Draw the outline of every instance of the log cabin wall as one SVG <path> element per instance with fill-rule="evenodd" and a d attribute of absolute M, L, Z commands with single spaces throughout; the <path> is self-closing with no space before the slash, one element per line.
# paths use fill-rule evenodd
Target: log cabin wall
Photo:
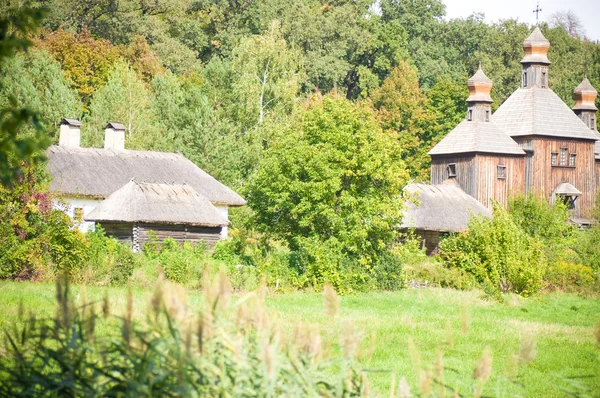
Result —
<path fill-rule="evenodd" d="M 552 191 L 560 184 L 567 181 L 583 193 L 576 201 L 574 216 L 588 218 L 595 202 L 596 182 L 594 151 L 594 142 L 589 140 L 579 140 L 545 137 L 535 137 L 531 140 L 534 152 L 533 157 L 532 180 L 532 192 L 542 194 L 551 200 Z M 569 166 L 569 154 L 575 154 L 575 166 Z M 564 165 L 561 165 L 561 148 L 566 148 Z M 557 154 L 556 165 L 552 165 L 552 153 Z"/>
<path fill-rule="evenodd" d="M 449 156 L 438 156 L 432 157 L 430 180 L 431 184 L 441 184 L 449 178 L 453 178 L 463 191 L 477 199 L 477 171 L 475 167 L 475 157 L 473 153 L 472 155 L 460 156 L 455 155 Z M 450 177 L 449 175 L 448 168 L 449 164 L 456 164 L 456 177 Z"/>
<path fill-rule="evenodd" d="M 477 154 L 475 162 L 477 170 L 477 192 L 475 198 L 491 210 L 493 207 L 492 199 L 500 203 L 503 207 L 507 207 L 509 198 L 517 195 L 521 195 L 525 193 L 525 176 L 526 156 L 513 156 L 486 154 Z M 504 168 L 503 176 L 499 174 L 499 166 Z"/>
<path fill-rule="evenodd" d="M 207 243 L 209 247 L 213 247 L 220 238 L 221 227 L 206 227 L 183 225 L 157 224 L 145 223 L 138 223 L 139 231 L 138 243 L 142 249 L 143 245 L 149 241 L 150 231 L 154 231 L 153 232 L 159 242 L 161 242 L 169 237 L 173 238 L 176 242 L 181 243 L 187 241 L 193 244 L 203 241 Z"/>
<path fill-rule="evenodd" d="M 133 223 L 119 222 L 100 222 L 101 227 L 104 229 L 106 236 L 112 237 L 116 239 L 121 243 L 126 245 L 132 248 L 133 242 Z"/>

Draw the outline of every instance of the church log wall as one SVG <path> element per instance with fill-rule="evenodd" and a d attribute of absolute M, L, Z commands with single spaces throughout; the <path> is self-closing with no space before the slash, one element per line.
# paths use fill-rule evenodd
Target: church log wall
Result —
<path fill-rule="evenodd" d="M 478 154 L 476 158 L 476 166 L 478 171 L 477 192 L 476 198 L 484 205 L 492 210 L 493 204 L 492 200 L 499 202 L 503 207 L 507 207 L 509 198 L 517 195 L 521 195 L 525 193 L 525 164 L 526 160 L 525 156 L 505 156 L 489 154 Z M 499 178 L 498 171 L 498 166 L 504 166 L 504 178 Z"/>
<path fill-rule="evenodd" d="M 477 190 L 477 172 L 475 168 L 475 156 L 473 155 L 459 157 L 456 155 L 451 156 L 437 156 L 432 159 L 430 178 L 430 184 L 441 184 L 449 178 L 454 179 L 457 184 L 468 194 L 476 198 Z M 456 177 L 450 177 L 449 175 L 448 168 L 449 164 L 456 164 Z"/>
<path fill-rule="evenodd" d="M 537 137 L 532 140 L 534 152 L 533 161 L 533 184 L 532 188 L 534 193 L 542 194 L 552 200 L 551 195 L 555 188 L 563 182 L 568 182 L 577 188 L 583 194 L 577 199 L 574 216 L 588 218 L 595 202 L 596 182 L 594 151 L 594 142 L 586 140 L 571 140 L 559 138 Z M 561 148 L 566 148 L 565 166 L 560 165 Z M 575 154 L 575 167 L 569 166 L 569 154 Z M 557 153 L 557 165 L 552 166 L 552 153 Z"/>

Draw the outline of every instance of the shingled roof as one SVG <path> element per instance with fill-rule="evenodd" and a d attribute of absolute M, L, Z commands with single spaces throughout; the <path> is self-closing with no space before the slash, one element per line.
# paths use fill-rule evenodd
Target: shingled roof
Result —
<path fill-rule="evenodd" d="M 148 151 L 119 150 L 94 148 L 79 148 L 73 147 L 51 146 L 48 150 L 48 169 L 53 180 L 50 185 L 50 190 L 58 195 L 100 198 L 105 198 L 125 185 L 132 179 L 147 183 L 158 183 L 187 184 L 212 203 L 233 206 L 241 206 L 246 204 L 245 200 L 235 192 L 218 181 L 180 154 Z"/>
<path fill-rule="evenodd" d="M 195 191 L 192 187 L 187 185 L 155 184 L 139 183 L 130 181 L 103 201 L 86 217 L 86 221 L 139 222 L 148 222 L 170 224 L 180 224 L 213 227 L 225 226 L 230 224 L 209 201 Z"/>
<path fill-rule="evenodd" d="M 492 121 L 505 132 L 512 137 L 521 136 L 546 136 L 568 138 L 596 140 L 596 136 L 554 92 L 549 88 L 542 88 L 535 86 L 528 88 L 519 88 L 504 102 L 492 116 Z"/>
<path fill-rule="evenodd" d="M 489 122 L 471 121 L 464 120 L 458 125 L 432 149 L 429 152 L 430 155 L 439 155 L 463 153 L 488 153 L 514 155 L 525 155 L 524 150 L 513 140 L 497 126 L 493 123 Z"/>
<path fill-rule="evenodd" d="M 459 232 L 467 229 L 469 221 L 472 216 L 492 217 L 492 212 L 474 198 L 466 193 L 455 184 L 447 184 L 433 185 L 412 183 L 406 186 L 405 190 L 411 198 L 406 202 L 406 207 L 403 213 L 402 227 L 431 231 L 450 232 Z"/>

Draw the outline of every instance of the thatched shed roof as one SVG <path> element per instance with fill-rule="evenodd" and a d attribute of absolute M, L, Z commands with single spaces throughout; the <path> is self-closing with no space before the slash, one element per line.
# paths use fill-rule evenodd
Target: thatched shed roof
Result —
<path fill-rule="evenodd" d="M 132 179 L 140 182 L 153 183 L 187 184 L 212 203 L 233 206 L 241 206 L 246 204 L 245 200 L 235 192 L 221 183 L 180 154 L 148 151 L 119 150 L 95 148 L 80 148 L 56 146 L 51 146 L 48 150 L 48 169 L 53 179 L 50 185 L 50 190 L 58 195 L 104 198 L 116 191 Z"/>
<path fill-rule="evenodd" d="M 564 102 L 549 88 L 542 88 L 534 86 L 529 88 L 519 88 L 502 104 L 492 116 L 492 120 L 495 124 L 512 137 L 521 136 L 545 136 L 578 139 L 597 140 L 596 136 L 592 130 L 586 126 Z"/>
<path fill-rule="evenodd" d="M 518 144 L 496 125 L 490 122 L 473 121 L 464 120 L 459 124 L 433 148 L 429 152 L 430 155 L 441 155 L 463 153 L 488 153 L 514 155 L 525 155 L 524 151 Z"/>
<path fill-rule="evenodd" d="M 461 188 L 454 184 L 447 184 L 433 185 L 412 183 L 406 186 L 405 190 L 409 195 L 403 215 L 402 228 L 413 228 L 423 230 L 445 232 L 456 232 L 466 230 L 472 216 L 492 217 L 491 211 L 473 197 L 464 192 Z"/>
<path fill-rule="evenodd" d="M 191 186 L 183 185 L 140 183 L 130 181 L 103 201 L 86 217 L 86 221 L 139 222 L 146 222 L 172 224 L 181 224 L 212 227 L 225 226 L 230 224 L 209 201 L 194 190 Z"/>

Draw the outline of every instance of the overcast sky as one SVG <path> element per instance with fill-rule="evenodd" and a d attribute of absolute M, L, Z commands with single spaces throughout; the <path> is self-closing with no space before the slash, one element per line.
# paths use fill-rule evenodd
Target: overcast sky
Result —
<path fill-rule="evenodd" d="M 537 0 L 442 0 L 446 5 L 446 10 L 447 18 L 463 18 L 468 16 L 475 12 L 484 12 L 486 22 L 493 22 L 502 19 L 514 18 L 529 24 L 535 24 L 535 15 L 532 11 L 536 8 Z M 600 40 L 600 0 L 540 0 L 539 5 L 542 10 L 539 14 L 540 22 L 545 21 L 549 21 L 551 15 L 557 11 L 570 9 L 574 11 L 583 23 L 587 37 L 593 40 Z"/>

